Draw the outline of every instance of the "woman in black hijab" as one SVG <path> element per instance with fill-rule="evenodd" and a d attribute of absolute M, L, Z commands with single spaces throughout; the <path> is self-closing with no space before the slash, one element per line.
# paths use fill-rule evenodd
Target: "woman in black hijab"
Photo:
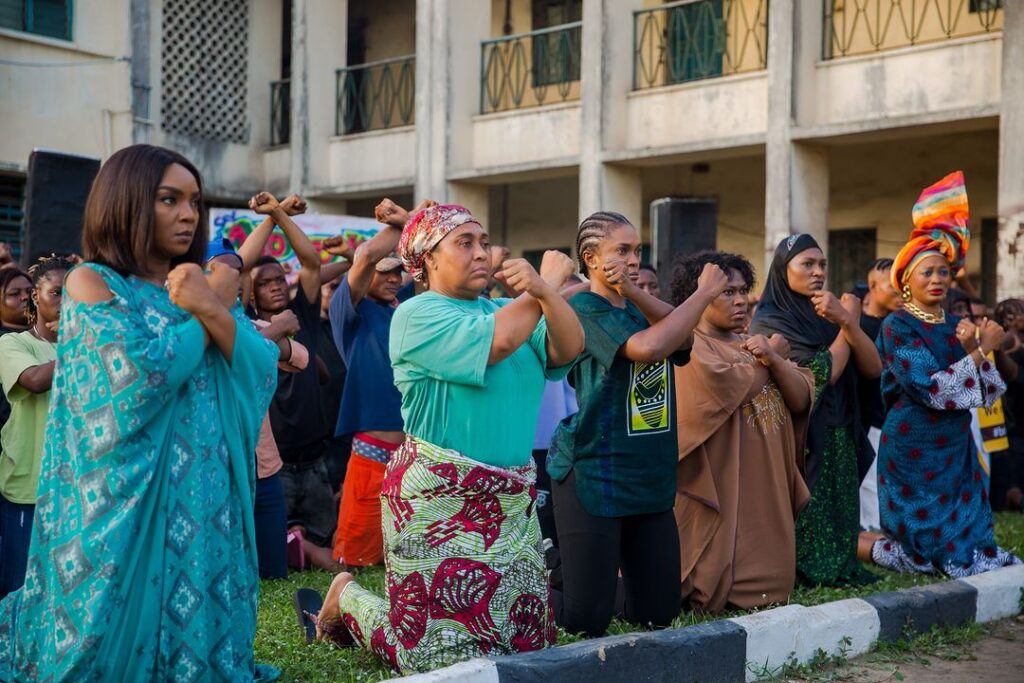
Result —
<path fill-rule="evenodd" d="M 872 578 L 856 560 L 859 526 L 859 453 L 872 454 L 860 421 L 857 394 L 857 373 L 871 379 L 880 376 L 881 362 L 874 344 L 859 327 L 860 302 L 854 295 L 844 294 L 841 300 L 825 289 L 828 264 L 817 242 L 808 234 L 790 235 L 778 245 L 750 333 L 769 335 L 780 332 L 791 345 L 791 360 L 813 371 L 816 387 L 816 402 L 810 418 L 803 472 L 812 497 L 797 522 L 797 570 L 801 579 L 810 584 L 833 585 L 864 582 Z"/>

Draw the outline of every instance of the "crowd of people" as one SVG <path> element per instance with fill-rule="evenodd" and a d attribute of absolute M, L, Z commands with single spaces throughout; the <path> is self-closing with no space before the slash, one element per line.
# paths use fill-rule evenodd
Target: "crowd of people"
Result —
<path fill-rule="evenodd" d="M 337 236 L 318 249 L 292 219 L 307 209 L 302 198 L 257 192 L 249 206 L 265 219 L 240 245 L 210 237 L 200 172 L 181 154 L 137 144 L 113 154 L 99 171 L 85 209 L 81 257 L 48 256 L 24 272 L 0 249 L 0 420 L 0 680 L 108 680 L 132 673 L 158 680 L 272 680 L 277 672 L 253 660 L 259 582 L 313 566 L 336 575 L 325 597 L 304 589 L 294 599 L 306 636 L 369 649 L 397 672 L 427 671 L 476 656 L 537 650 L 554 644 L 556 627 L 599 637 L 616 615 L 643 628 L 667 628 L 683 609 L 714 613 L 787 602 L 797 582 L 829 586 L 869 583 L 879 576 L 865 566 L 959 577 L 1021 562 L 995 542 L 992 510 L 1021 510 L 1024 470 L 1024 300 L 1000 301 L 991 319 L 962 274 L 969 244 L 967 194 L 962 173 L 953 173 L 924 191 L 913 208 L 911 237 L 899 252 L 870 266 L 863 292 L 828 292 L 828 260 L 811 235 L 793 234 L 778 245 L 758 299 L 756 270 L 744 257 L 717 251 L 679 256 L 664 299 L 654 269 L 641 262 L 641 232 L 614 210 L 591 214 L 578 227 L 574 258 L 548 250 L 537 267 L 490 242 L 485 224 L 465 207 L 426 200 L 410 211 L 385 198 L 375 210 L 382 229 L 358 247 Z M 264 252 L 273 230 L 280 229 L 299 261 L 296 274 Z M 384 596 L 359 585 L 360 568 L 384 564 Z M 1002 412 L 1006 429 L 980 434 L 979 420 Z"/>

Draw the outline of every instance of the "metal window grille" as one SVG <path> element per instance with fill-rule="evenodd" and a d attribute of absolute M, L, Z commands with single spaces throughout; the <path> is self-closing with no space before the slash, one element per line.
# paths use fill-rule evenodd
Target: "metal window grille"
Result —
<path fill-rule="evenodd" d="M 20 258 L 23 241 L 23 213 L 25 177 L 0 175 L 0 241 L 6 242 L 10 245 L 13 259 L 17 262 Z"/>
<path fill-rule="evenodd" d="M 559 26 L 481 42 L 481 112 L 485 113 L 522 108 L 579 99 L 582 22 L 573 22 Z"/>
<path fill-rule="evenodd" d="M 414 120 L 415 98 L 415 57 L 410 55 L 401 57 L 347 67 L 336 70 L 336 134 L 340 135 L 410 125 Z"/>
<path fill-rule="evenodd" d="M 246 0 L 164 0 L 163 6 L 161 127 L 166 131 L 187 136 L 232 143 L 248 143 L 251 128 L 247 118 L 247 99 L 249 4 Z"/>
<path fill-rule="evenodd" d="M 1003 20 L 1003 0 L 823 0 L 823 59 L 866 54 L 969 36 L 1001 31 Z"/>
<path fill-rule="evenodd" d="M 634 70 L 633 87 L 638 90 L 765 69 L 767 65 L 767 38 L 768 0 L 684 0 L 634 12 Z"/>

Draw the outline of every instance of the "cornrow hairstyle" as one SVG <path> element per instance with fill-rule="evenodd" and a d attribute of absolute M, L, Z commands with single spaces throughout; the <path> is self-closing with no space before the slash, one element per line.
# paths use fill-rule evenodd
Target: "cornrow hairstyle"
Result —
<path fill-rule="evenodd" d="M 678 257 L 674 264 L 670 288 L 670 303 L 675 306 L 680 305 L 696 291 L 698 280 L 706 264 L 711 263 L 720 267 L 727 276 L 734 270 L 740 274 L 748 288 L 753 288 L 756 281 L 754 268 L 746 258 L 740 255 L 716 251 L 702 251 L 691 255 Z"/>
<path fill-rule="evenodd" d="M 52 254 L 48 257 L 41 257 L 29 268 L 27 273 L 33 288 L 33 295 L 29 298 L 27 310 L 27 318 L 30 325 L 35 325 L 37 309 L 34 297 L 35 291 L 42 279 L 50 273 L 70 270 L 74 267 L 74 263 L 66 257 Z"/>
<path fill-rule="evenodd" d="M 894 263 L 894 259 L 890 258 L 880 258 L 873 262 L 868 271 L 877 271 L 881 272 L 890 269 Z"/>
<path fill-rule="evenodd" d="M 608 211 L 600 211 L 590 215 L 582 221 L 579 227 L 576 242 L 576 252 L 579 269 L 582 274 L 589 274 L 584 258 L 585 254 L 598 246 L 601 241 L 605 238 L 613 227 L 620 225 L 632 225 L 628 219 L 620 213 Z"/>

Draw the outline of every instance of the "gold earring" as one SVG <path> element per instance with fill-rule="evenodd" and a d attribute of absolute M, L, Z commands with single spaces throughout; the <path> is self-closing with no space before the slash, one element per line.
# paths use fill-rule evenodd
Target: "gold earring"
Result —
<path fill-rule="evenodd" d="M 905 301 L 911 301 L 911 291 L 909 285 L 904 285 L 904 286 L 901 292 L 901 298 Z"/>

